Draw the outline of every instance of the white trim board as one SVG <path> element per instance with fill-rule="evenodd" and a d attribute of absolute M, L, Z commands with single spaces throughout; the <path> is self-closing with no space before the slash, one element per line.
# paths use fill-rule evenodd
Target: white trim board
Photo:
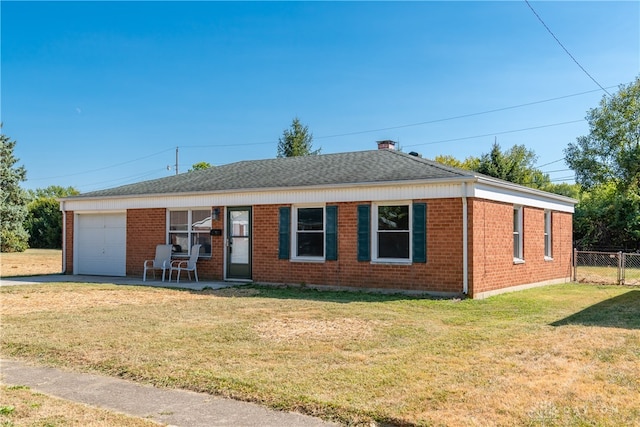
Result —
<path fill-rule="evenodd" d="M 196 206 L 248 206 L 278 204 L 315 204 L 339 202 L 345 202 L 434 199 L 449 198 L 461 198 L 463 194 L 463 182 L 432 183 L 416 182 L 402 183 L 390 183 L 341 187 L 254 190 L 234 192 L 150 195 L 146 196 L 131 196 L 96 198 L 66 198 L 61 201 L 61 210 L 69 211 L 102 212 L 131 209 L 168 208 L 188 208 Z M 481 182 L 467 182 L 466 196 L 557 211 L 573 213 L 576 200 L 540 191 L 519 189 L 519 186 L 503 184 L 489 181 Z"/>

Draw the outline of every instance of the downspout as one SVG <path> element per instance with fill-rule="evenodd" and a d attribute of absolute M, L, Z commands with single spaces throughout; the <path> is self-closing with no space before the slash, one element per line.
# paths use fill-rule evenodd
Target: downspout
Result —
<path fill-rule="evenodd" d="M 66 274 L 66 211 L 64 205 L 64 201 L 60 201 L 60 208 L 62 212 L 62 268 L 62 274 Z"/>
<path fill-rule="evenodd" d="M 462 186 L 462 204 L 463 226 L 463 246 L 462 250 L 463 256 L 463 294 L 468 295 L 468 228 L 468 214 L 467 191 L 467 183 L 463 181 Z"/>

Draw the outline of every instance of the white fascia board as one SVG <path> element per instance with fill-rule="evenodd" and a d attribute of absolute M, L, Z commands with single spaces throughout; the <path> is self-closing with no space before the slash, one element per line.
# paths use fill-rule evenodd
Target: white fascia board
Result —
<path fill-rule="evenodd" d="M 100 198 L 68 198 L 61 201 L 61 208 L 67 211 L 86 210 L 106 211 L 113 210 L 155 208 L 176 208 L 214 206 L 239 206 L 273 204 L 349 202 L 364 201 L 377 201 L 403 199 L 428 199 L 461 197 L 461 182 L 452 180 L 428 181 L 421 181 L 382 183 L 355 185 L 348 185 L 287 188 L 217 192 L 207 192 L 184 194 L 163 194 L 143 196 L 116 196 Z"/>
<path fill-rule="evenodd" d="M 570 213 L 574 213 L 574 206 L 577 201 L 570 198 L 546 192 L 515 185 L 505 185 L 501 182 L 495 182 L 487 180 L 482 180 L 474 184 L 472 189 L 473 197 L 513 204 Z"/>
<path fill-rule="evenodd" d="M 478 177 L 476 181 L 480 183 L 486 184 L 508 189 L 515 191 L 547 198 L 561 202 L 574 205 L 578 203 L 578 200 L 565 196 L 517 184 L 488 177 Z"/>

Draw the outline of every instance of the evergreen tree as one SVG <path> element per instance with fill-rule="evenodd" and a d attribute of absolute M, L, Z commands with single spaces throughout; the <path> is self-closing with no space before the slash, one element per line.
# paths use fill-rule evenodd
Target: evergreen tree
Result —
<path fill-rule="evenodd" d="M 20 187 L 20 183 L 26 180 L 26 169 L 22 166 L 15 166 L 19 159 L 14 156 L 13 151 L 16 143 L 4 134 L 0 134 L 0 252 L 22 252 L 28 248 L 28 234 L 24 228 L 24 222 L 27 215 L 27 196 L 25 191 Z"/>
<path fill-rule="evenodd" d="M 301 124 L 301 123 L 298 117 L 294 118 L 290 128 L 283 131 L 283 136 L 278 140 L 277 158 L 316 155 L 320 153 L 321 149 L 313 150 L 312 145 L 313 135 L 309 132 L 308 127 Z"/>
<path fill-rule="evenodd" d="M 481 155 L 476 171 L 484 174 L 518 184 L 540 189 L 546 187 L 550 182 L 550 177 L 534 167 L 537 157 L 533 151 L 528 149 L 523 145 L 515 145 L 511 148 L 503 152 L 498 144 L 494 143 L 490 152 Z"/>

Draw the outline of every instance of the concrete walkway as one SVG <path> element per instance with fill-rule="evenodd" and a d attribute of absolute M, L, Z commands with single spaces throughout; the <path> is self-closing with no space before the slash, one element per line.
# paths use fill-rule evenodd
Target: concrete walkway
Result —
<path fill-rule="evenodd" d="M 120 379 L 97 375 L 76 373 L 53 368 L 40 367 L 13 360 L 0 360 L 0 376 L 3 384 L 28 386 L 35 391 L 65 399 L 174 426 L 187 427 L 234 426 L 286 427 L 303 426 L 316 427 L 338 426 L 312 417 L 296 413 L 273 411 L 255 404 L 217 397 L 207 394 L 178 390 L 157 388 Z"/>
<path fill-rule="evenodd" d="M 46 283 L 65 282 L 94 283 L 100 283 L 122 285 L 150 286 L 172 288 L 196 290 L 211 289 L 218 289 L 240 285 L 246 282 L 221 282 L 201 281 L 197 282 L 186 279 L 182 279 L 178 284 L 174 278 L 171 282 L 167 281 L 162 282 L 160 278 L 154 279 L 149 277 L 147 281 L 142 281 L 141 277 L 124 277 L 102 276 L 53 274 L 55 275 L 50 275 L 0 278 L 0 286 L 6 286 L 29 285 Z"/>

